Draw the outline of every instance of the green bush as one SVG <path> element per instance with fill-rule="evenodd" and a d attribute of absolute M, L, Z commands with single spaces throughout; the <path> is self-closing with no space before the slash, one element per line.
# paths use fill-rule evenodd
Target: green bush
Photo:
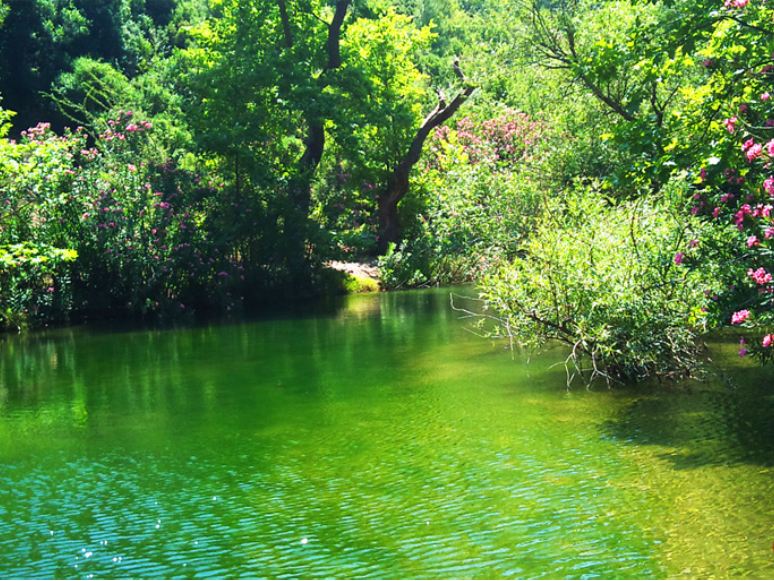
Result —
<path fill-rule="evenodd" d="M 20 329 L 30 323 L 64 319 L 70 311 L 72 304 L 69 264 L 76 259 L 77 254 L 74 250 L 56 248 L 25 243 L 0 246 L 0 329 L 11 327 Z"/>
<path fill-rule="evenodd" d="M 677 201 L 649 200 L 612 205 L 591 188 L 576 191 L 551 204 L 539 221 L 534 235 L 525 243 L 518 258 L 501 263 L 480 279 L 481 297 L 485 302 L 488 319 L 496 322 L 495 334 L 507 336 L 515 345 L 538 346 L 548 341 L 560 341 L 572 349 L 567 361 L 569 382 L 579 372 L 589 371 L 589 380 L 599 376 L 610 379 L 637 379 L 649 376 L 682 376 L 692 373 L 699 364 L 698 336 L 705 328 L 706 292 L 713 286 L 707 275 L 685 267 L 683 262 L 691 258 L 683 252 L 698 235 L 693 229 L 701 227 L 679 213 Z M 675 199 L 677 188 L 670 187 L 670 200 Z"/>

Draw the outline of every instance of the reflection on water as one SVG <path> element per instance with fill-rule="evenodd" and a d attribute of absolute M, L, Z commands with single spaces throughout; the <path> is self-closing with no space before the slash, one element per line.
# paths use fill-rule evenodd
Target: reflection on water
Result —
<path fill-rule="evenodd" d="M 770 371 L 740 365 L 721 344 L 715 350 L 732 379 L 678 387 L 644 386 L 634 389 L 566 392 L 559 351 L 527 360 L 471 335 L 448 307 L 448 291 L 427 291 L 352 297 L 314 312 L 281 314 L 266 320 L 180 329 L 107 331 L 65 329 L 26 338 L 7 337 L 0 345 L 0 577 L 464 577 L 640 578 L 645 577 L 771 577 L 774 573 L 774 424 L 774 388 Z"/>

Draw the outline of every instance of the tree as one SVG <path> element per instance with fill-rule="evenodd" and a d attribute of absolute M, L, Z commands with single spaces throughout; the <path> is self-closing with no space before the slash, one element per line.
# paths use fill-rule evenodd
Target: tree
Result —
<path fill-rule="evenodd" d="M 378 196 L 379 229 L 378 248 L 380 253 L 386 252 L 390 244 L 399 242 L 401 234 L 398 211 L 398 205 L 409 191 L 409 179 L 412 170 L 419 160 L 425 141 L 432 131 L 450 119 L 473 93 L 476 87 L 467 83 L 458 62 L 455 58 L 454 69 L 463 86 L 454 98 L 448 103 L 440 91 L 437 105 L 425 118 L 417 130 L 406 152 L 400 160 L 395 164 L 386 184 Z"/>
<path fill-rule="evenodd" d="M 4 96 L 4 105 L 18 112 L 15 122 L 17 129 L 24 129 L 43 119 L 62 125 L 68 120 L 62 116 L 48 97 L 53 85 L 61 75 L 70 72 L 74 61 L 80 57 L 88 57 L 106 62 L 131 78 L 145 70 L 156 53 L 169 50 L 166 27 L 176 6 L 171 0 L 110 0 L 99 2 L 88 0 L 6 0 L 0 7 L 0 23 L 5 18 L 0 44 L 0 91 Z M 195 4 L 201 0 L 189 0 L 186 5 Z"/>
<path fill-rule="evenodd" d="M 342 29 L 351 0 L 336 0 L 331 21 L 326 23 L 327 29 L 325 44 L 325 60 L 321 72 L 310 71 L 308 83 L 317 94 L 310 95 L 309 106 L 302 106 L 302 117 L 306 125 L 306 133 L 303 139 L 304 151 L 299 159 L 296 174 L 290 184 L 290 194 L 295 210 L 291 239 L 296 241 L 296 248 L 291 251 L 292 271 L 299 273 L 303 273 L 307 259 L 305 249 L 308 236 L 307 225 L 311 202 L 313 181 L 324 152 L 326 135 L 325 126 L 330 119 L 332 111 L 329 107 L 323 106 L 326 89 L 331 85 L 333 73 L 342 65 L 340 46 Z M 287 6 L 286 0 L 278 0 L 285 49 L 292 51 L 298 33 L 294 30 Z"/>
<path fill-rule="evenodd" d="M 374 187 L 378 227 L 377 251 L 384 254 L 390 243 L 399 243 L 401 234 L 397 207 L 409 190 L 410 173 L 420 158 L 425 141 L 432 131 L 452 117 L 476 88 L 465 80 L 456 58 L 453 65 L 454 76 L 462 86 L 452 100 L 448 102 L 441 89 L 437 90 L 437 102 L 431 111 L 423 117 L 422 112 L 429 102 L 429 87 L 433 81 L 416 65 L 434 37 L 430 26 L 418 28 L 413 19 L 390 9 L 375 19 L 360 18 L 349 27 L 344 43 L 344 69 L 341 89 L 349 118 L 341 118 L 337 132 L 355 172 Z"/>
<path fill-rule="evenodd" d="M 323 0 L 273 1 L 255 0 L 247 2 L 229 0 L 218 5 L 218 11 L 192 31 L 192 44 L 181 54 L 189 95 L 188 108 L 202 154 L 218 154 L 237 200 L 263 198 L 263 211 L 276 225 L 276 234 L 281 240 L 281 258 L 295 288 L 307 286 L 309 273 L 311 228 L 309 218 L 313 186 L 326 146 L 326 133 L 340 104 L 333 88 L 337 81 L 337 71 L 341 64 L 340 42 L 351 0 L 338 0 L 331 4 Z"/>
<path fill-rule="evenodd" d="M 531 32 L 527 39 L 532 57 L 542 67 L 563 72 L 566 80 L 580 87 L 598 101 L 608 115 L 608 130 L 605 134 L 622 156 L 609 179 L 617 195 L 639 195 L 645 191 L 657 191 L 668 179 L 672 166 L 663 164 L 675 154 L 667 150 L 676 119 L 672 114 L 681 105 L 682 89 L 688 85 L 694 70 L 691 54 L 698 39 L 706 35 L 707 21 L 685 7 L 695 0 L 684 0 L 671 6 L 622 0 L 599 4 L 576 2 L 549 6 L 537 0 L 530 5 Z M 693 24 L 686 30 L 685 20 Z"/>

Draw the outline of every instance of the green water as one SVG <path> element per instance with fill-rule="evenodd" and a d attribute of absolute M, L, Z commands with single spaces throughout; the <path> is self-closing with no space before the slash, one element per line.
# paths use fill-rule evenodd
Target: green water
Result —
<path fill-rule="evenodd" d="M 0 342 L 0 577 L 191 577 L 583 578 L 774 577 L 774 384 L 771 372 L 737 362 L 728 345 L 715 347 L 723 377 L 683 387 L 645 386 L 632 390 L 565 390 L 561 351 L 527 359 L 471 334 L 448 306 L 448 290 L 351 297 L 317 312 L 289 313 L 262 320 L 163 330 L 63 330 Z"/>

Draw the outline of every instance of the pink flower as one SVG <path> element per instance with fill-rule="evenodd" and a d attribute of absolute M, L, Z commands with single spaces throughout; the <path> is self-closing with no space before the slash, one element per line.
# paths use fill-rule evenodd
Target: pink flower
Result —
<path fill-rule="evenodd" d="M 743 347 L 739 349 L 738 353 L 739 357 L 743 357 L 747 356 L 749 352 L 746 348 Z"/>
<path fill-rule="evenodd" d="M 764 236 L 766 240 L 771 239 L 774 235 L 774 227 L 769 226 L 765 229 Z"/>
<path fill-rule="evenodd" d="M 674 257 L 674 264 L 676 265 L 680 265 L 684 262 L 685 254 L 681 252 L 677 252 Z"/>
<path fill-rule="evenodd" d="M 774 334 L 768 334 L 766 335 L 765 335 L 762 341 L 762 346 L 765 348 L 770 348 L 773 344 L 774 346 Z"/>
<path fill-rule="evenodd" d="M 771 139 L 766 145 L 766 149 L 769 156 L 774 157 L 774 139 Z"/>
<path fill-rule="evenodd" d="M 763 150 L 763 146 L 760 144 L 754 144 L 747 149 L 745 154 L 749 163 L 753 161 L 762 155 Z"/>
<path fill-rule="evenodd" d="M 740 208 L 734 215 L 734 222 L 740 231 L 744 229 L 744 224 L 745 216 L 752 214 L 752 210 L 750 204 L 743 204 Z"/>
<path fill-rule="evenodd" d="M 746 310 L 741 310 L 732 314 L 731 321 L 731 325 L 739 325 L 743 323 L 748 319 L 750 315 L 750 311 Z"/>
<path fill-rule="evenodd" d="M 729 133 L 734 133 L 736 129 L 736 124 L 738 120 L 739 119 L 735 116 L 728 118 L 724 121 L 724 124 L 726 128 Z"/>
<path fill-rule="evenodd" d="M 697 247 L 699 243 L 697 239 L 693 239 L 689 241 L 688 246 L 688 247 L 692 249 Z"/>
<path fill-rule="evenodd" d="M 719 216 L 721 211 L 719 207 L 715 207 L 712 213 L 713 218 L 717 219 Z"/>
<path fill-rule="evenodd" d="M 766 271 L 762 266 L 756 270 L 748 269 L 748 275 L 753 279 L 756 284 L 760 285 L 764 285 L 772 282 L 772 275 Z"/>
<path fill-rule="evenodd" d="M 764 180 L 763 184 L 763 188 L 765 192 L 774 197 L 774 176 L 770 176 Z"/>
<path fill-rule="evenodd" d="M 133 164 L 128 164 L 128 170 L 131 172 L 136 172 L 137 167 Z"/>
<path fill-rule="evenodd" d="M 759 240 L 758 240 L 757 236 L 753 235 L 751 235 L 747 240 L 747 246 L 748 248 L 752 248 L 755 246 L 759 246 L 760 244 Z"/>
<path fill-rule="evenodd" d="M 760 100 L 766 102 L 764 101 L 768 101 L 770 99 L 770 95 L 768 92 L 764 92 L 764 93 L 760 95 Z"/>

